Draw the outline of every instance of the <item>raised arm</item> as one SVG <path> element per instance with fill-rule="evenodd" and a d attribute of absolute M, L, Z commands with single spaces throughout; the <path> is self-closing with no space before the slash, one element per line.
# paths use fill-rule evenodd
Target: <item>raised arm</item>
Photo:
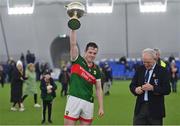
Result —
<path fill-rule="evenodd" d="M 72 61 L 74 61 L 77 57 L 79 55 L 79 51 L 77 46 L 77 42 L 76 31 L 75 30 L 71 30 L 70 35 L 70 56 Z"/>

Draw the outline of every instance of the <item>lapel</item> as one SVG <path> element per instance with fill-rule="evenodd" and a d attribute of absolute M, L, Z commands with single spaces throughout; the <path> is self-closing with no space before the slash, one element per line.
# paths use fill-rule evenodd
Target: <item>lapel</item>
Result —
<path fill-rule="evenodd" d="M 143 65 L 141 73 L 141 78 L 142 78 L 141 82 L 143 85 L 145 81 L 145 77 L 146 69 Z"/>
<path fill-rule="evenodd" d="M 150 84 L 153 84 L 153 86 L 157 78 L 157 66 L 158 68 L 157 63 L 154 69 L 150 80 Z"/>

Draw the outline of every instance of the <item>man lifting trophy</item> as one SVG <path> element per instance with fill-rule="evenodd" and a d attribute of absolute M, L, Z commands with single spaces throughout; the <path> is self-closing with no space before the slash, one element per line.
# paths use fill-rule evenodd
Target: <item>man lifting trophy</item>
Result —
<path fill-rule="evenodd" d="M 80 125 L 91 125 L 93 120 L 94 104 L 93 89 L 93 85 L 95 85 L 96 93 L 98 104 L 98 116 L 101 117 L 104 115 L 103 102 L 103 95 L 101 85 L 101 75 L 99 67 L 95 64 L 94 65 L 94 61 L 98 52 L 98 46 L 95 42 L 91 42 L 93 41 L 87 43 L 84 51 L 84 55 L 82 56 L 78 47 L 77 39 L 77 35 L 76 33 L 78 28 L 80 28 L 80 23 L 79 18 L 83 16 L 85 8 L 81 3 L 77 2 L 73 2 L 66 6 L 67 8 L 67 12 L 70 18 L 68 25 L 70 33 L 69 36 L 70 48 L 69 52 L 71 61 L 71 73 L 69 85 L 68 98 L 66 104 L 64 115 L 64 125 L 67 126 L 75 125 L 78 120 Z"/>
<path fill-rule="evenodd" d="M 81 25 L 79 19 L 81 17 L 82 17 L 85 11 L 85 7 L 82 3 L 78 2 L 73 2 L 71 3 L 66 6 L 67 10 L 67 13 L 70 18 L 70 20 L 68 22 L 68 27 L 73 30 L 75 30 L 79 29 Z"/>

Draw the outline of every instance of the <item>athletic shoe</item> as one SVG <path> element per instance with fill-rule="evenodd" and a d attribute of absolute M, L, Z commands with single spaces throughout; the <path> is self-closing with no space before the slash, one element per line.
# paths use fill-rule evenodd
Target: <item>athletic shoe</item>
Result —
<path fill-rule="evenodd" d="M 25 110 L 22 106 L 19 110 L 21 112 L 23 112 Z"/>
<path fill-rule="evenodd" d="M 42 106 L 36 103 L 35 105 L 34 103 L 34 107 L 38 108 Z"/>
<path fill-rule="evenodd" d="M 43 120 L 42 119 L 41 124 L 44 124 L 45 122 L 45 120 Z"/>
<path fill-rule="evenodd" d="M 18 110 L 14 107 L 11 107 L 12 112 L 13 111 L 17 111 Z"/>
<path fill-rule="evenodd" d="M 52 120 L 48 120 L 49 123 L 52 123 Z"/>

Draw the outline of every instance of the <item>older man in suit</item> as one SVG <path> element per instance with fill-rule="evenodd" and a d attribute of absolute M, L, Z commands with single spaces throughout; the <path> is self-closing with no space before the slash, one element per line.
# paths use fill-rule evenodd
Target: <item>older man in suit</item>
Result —
<path fill-rule="evenodd" d="M 156 53 L 153 49 L 147 48 L 148 49 L 144 49 L 142 53 L 142 57 L 143 65 L 140 66 L 135 73 L 135 74 L 130 85 L 130 91 L 136 96 L 137 96 L 134 114 L 133 125 L 162 125 L 163 123 L 163 117 L 165 117 L 165 112 L 164 95 L 168 95 L 170 92 L 170 85 L 168 73 L 166 69 L 156 63 Z"/>

